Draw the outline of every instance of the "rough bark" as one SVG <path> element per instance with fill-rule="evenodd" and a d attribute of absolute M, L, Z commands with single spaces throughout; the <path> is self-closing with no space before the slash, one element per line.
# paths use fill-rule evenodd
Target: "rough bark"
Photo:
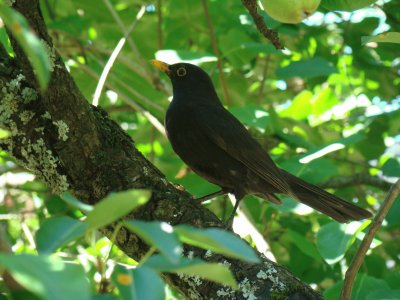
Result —
<path fill-rule="evenodd" d="M 110 192 L 134 188 L 143 188 L 152 190 L 152 196 L 149 202 L 129 216 L 144 220 L 163 220 L 173 225 L 184 223 L 199 227 L 223 226 L 216 216 L 205 208 L 191 201 L 191 195 L 175 187 L 165 179 L 164 175 L 142 156 L 134 146 L 134 142 L 107 115 L 102 109 L 91 106 L 82 95 L 64 66 L 60 57 L 54 48 L 41 13 L 38 0 L 16 0 L 12 6 L 25 16 L 34 31 L 49 47 L 49 55 L 54 64 L 48 90 L 41 95 L 32 68 L 22 50 L 11 36 L 12 45 L 16 55 L 13 59 L 4 50 L 0 48 L 0 91 L 2 100 L 0 106 L 0 125 L 11 132 L 11 137 L 2 141 L 0 146 L 14 156 L 19 163 L 29 169 L 51 187 L 56 194 L 67 189 L 83 201 L 92 204 L 99 201 Z M 285 269 L 260 255 L 262 263 L 252 264 L 217 255 L 208 258 L 204 258 L 205 250 L 191 249 L 194 255 L 210 261 L 218 261 L 229 265 L 240 286 L 240 290 L 234 291 L 215 283 L 203 281 L 199 282 L 189 277 L 182 278 L 172 274 L 163 274 L 165 280 L 189 299 L 247 299 L 250 292 L 259 299 L 321 299 L 320 295 Z M 117 235 L 115 242 L 117 246 L 129 256 L 138 261 L 147 252 L 148 246 L 134 234 L 122 228 Z M 109 238 L 114 232 L 114 227 L 110 226 L 101 231 Z"/>

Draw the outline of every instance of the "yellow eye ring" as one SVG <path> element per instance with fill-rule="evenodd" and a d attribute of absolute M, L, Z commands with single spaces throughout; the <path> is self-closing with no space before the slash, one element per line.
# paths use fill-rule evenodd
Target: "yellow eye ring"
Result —
<path fill-rule="evenodd" d="M 180 67 L 177 71 L 177 75 L 180 77 L 182 77 L 186 75 L 186 73 L 187 73 L 185 68 L 184 67 Z"/>

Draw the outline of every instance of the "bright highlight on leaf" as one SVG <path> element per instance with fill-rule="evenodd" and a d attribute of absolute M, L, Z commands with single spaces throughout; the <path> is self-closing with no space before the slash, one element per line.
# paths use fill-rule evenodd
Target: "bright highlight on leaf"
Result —
<path fill-rule="evenodd" d="M 178 262 L 181 256 L 183 248 L 177 237 L 175 233 L 173 233 L 173 228 L 168 224 L 161 222 L 146 222 L 137 220 L 133 220 L 123 223 L 126 227 L 138 235 L 144 240 L 151 245 L 158 248 L 163 255 L 172 262 Z"/>

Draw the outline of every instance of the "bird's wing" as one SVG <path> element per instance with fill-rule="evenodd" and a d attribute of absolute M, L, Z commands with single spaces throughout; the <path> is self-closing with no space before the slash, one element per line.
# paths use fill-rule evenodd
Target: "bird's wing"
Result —
<path fill-rule="evenodd" d="M 280 193 L 291 194 L 290 188 L 281 172 L 270 157 L 261 146 L 250 134 L 244 126 L 230 113 L 222 106 L 216 105 L 211 107 L 203 105 L 198 105 L 195 110 L 193 122 L 196 122 L 197 129 L 209 138 L 216 145 L 225 151 L 228 155 L 241 162 L 252 171 L 266 181 L 275 187 Z"/>

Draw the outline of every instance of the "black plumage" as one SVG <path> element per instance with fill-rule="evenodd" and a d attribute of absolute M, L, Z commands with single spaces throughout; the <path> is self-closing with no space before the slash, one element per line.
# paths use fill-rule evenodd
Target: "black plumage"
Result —
<path fill-rule="evenodd" d="M 210 77 L 200 68 L 192 64 L 182 63 L 169 65 L 154 59 L 153 64 L 168 75 L 172 83 L 173 89 L 173 98 L 166 114 L 165 124 L 168 137 L 174 150 L 187 165 L 196 173 L 209 181 L 221 187 L 223 192 L 234 194 L 238 204 L 245 195 L 253 194 L 277 204 L 282 203 L 275 194 L 285 194 L 331 217 L 340 222 L 347 222 L 351 220 L 359 220 L 371 217 L 371 213 L 345 201 L 277 167 L 273 161 L 256 140 L 251 136 L 243 125 L 228 111 L 222 105 L 216 93 Z M 233 218 L 237 205 L 230 217 Z"/>

